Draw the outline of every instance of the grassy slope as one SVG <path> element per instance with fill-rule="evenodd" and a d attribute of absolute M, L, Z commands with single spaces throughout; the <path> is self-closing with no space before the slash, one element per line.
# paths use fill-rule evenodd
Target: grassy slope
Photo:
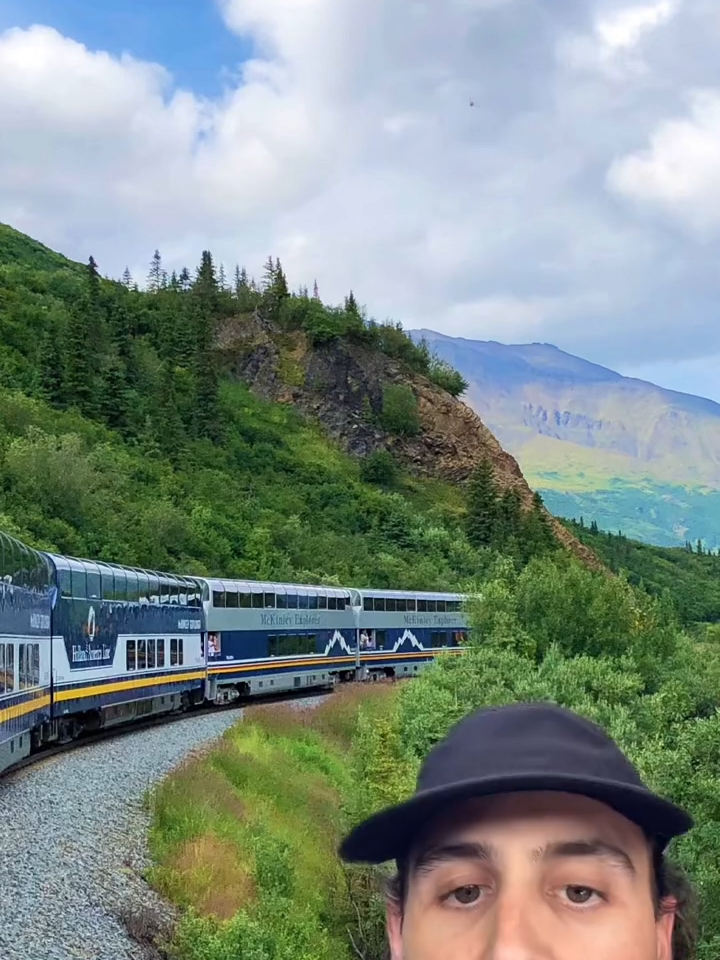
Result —
<path fill-rule="evenodd" d="M 371 715 L 380 719 L 392 702 L 393 687 L 379 686 L 368 689 L 345 688 L 323 702 L 318 708 L 305 711 L 286 706 L 256 707 L 201 758 L 192 758 L 161 784 L 149 798 L 153 819 L 151 848 L 155 865 L 149 877 L 159 891 L 184 910 L 172 953 L 183 960 L 224 960 L 239 957 L 287 960 L 351 960 L 347 933 L 356 923 L 345 875 L 335 853 L 357 787 L 348 755 L 352 747 L 360 702 Z"/>

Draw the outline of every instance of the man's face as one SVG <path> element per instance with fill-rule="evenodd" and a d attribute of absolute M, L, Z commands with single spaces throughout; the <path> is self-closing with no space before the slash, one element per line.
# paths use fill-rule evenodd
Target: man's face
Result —
<path fill-rule="evenodd" d="M 389 907 L 388 928 L 392 960 L 671 960 L 672 912 L 657 917 L 653 895 L 652 859 L 646 839 L 636 826 L 601 803 L 583 797 L 557 793 L 530 793 L 499 796 L 454 805 L 421 840 L 411 857 L 403 915 Z"/>

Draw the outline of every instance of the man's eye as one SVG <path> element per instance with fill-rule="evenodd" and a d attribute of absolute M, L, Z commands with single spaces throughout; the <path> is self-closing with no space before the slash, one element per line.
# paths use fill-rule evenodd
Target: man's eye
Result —
<path fill-rule="evenodd" d="M 568 901 L 574 905 L 584 906 L 598 898 L 602 899 L 601 895 L 595 890 L 589 887 L 574 885 L 569 885 L 563 888 Z"/>
<path fill-rule="evenodd" d="M 465 885 L 454 890 L 450 893 L 448 899 L 453 901 L 462 906 L 469 906 L 476 902 L 481 897 L 482 888 L 478 885 Z"/>

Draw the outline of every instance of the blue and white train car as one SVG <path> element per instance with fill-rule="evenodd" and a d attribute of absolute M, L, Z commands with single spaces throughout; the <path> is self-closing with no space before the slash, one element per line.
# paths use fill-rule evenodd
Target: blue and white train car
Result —
<path fill-rule="evenodd" d="M 200 584 L 190 578 L 48 554 L 58 591 L 53 618 L 52 653 L 53 677 L 53 718 L 60 737 L 72 737 L 82 731 L 104 728 L 142 716 L 172 712 L 204 701 L 206 677 Z"/>
<path fill-rule="evenodd" d="M 49 723 L 51 715 L 51 618 L 53 592 L 50 567 L 43 554 L 29 548 L 7 535 L 0 534 L 0 772 L 28 756 L 34 741 L 35 731 Z"/>
<path fill-rule="evenodd" d="M 417 673 L 441 651 L 459 652 L 468 634 L 467 620 L 463 610 L 465 596 L 455 593 L 445 593 L 380 590 L 359 590 L 360 601 L 359 628 L 360 660 L 364 673 L 381 674 L 390 677 L 410 676 Z"/>
<path fill-rule="evenodd" d="M 339 679 L 350 679 L 355 673 L 357 655 L 355 620 L 349 590 L 330 587 L 213 579 L 204 579 L 203 584 L 203 603 L 207 632 L 209 698 L 219 702 L 242 696 L 260 695 L 307 687 L 330 687 Z"/>

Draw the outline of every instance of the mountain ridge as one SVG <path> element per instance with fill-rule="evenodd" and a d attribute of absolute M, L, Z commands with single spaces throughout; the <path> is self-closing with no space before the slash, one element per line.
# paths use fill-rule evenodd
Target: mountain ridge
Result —
<path fill-rule="evenodd" d="M 711 399 L 668 389 L 638 378 L 631 378 L 568 353 L 551 344 L 508 344 L 451 337 L 428 329 L 409 331 L 415 341 L 424 338 L 440 357 L 458 369 L 468 383 L 466 399 L 501 442 L 517 458 L 529 482 L 539 489 L 554 514 L 593 518 L 606 529 L 622 529 L 639 539 L 665 545 L 682 544 L 685 538 L 701 539 L 711 546 L 720 545 L 720 405 Z"/>

